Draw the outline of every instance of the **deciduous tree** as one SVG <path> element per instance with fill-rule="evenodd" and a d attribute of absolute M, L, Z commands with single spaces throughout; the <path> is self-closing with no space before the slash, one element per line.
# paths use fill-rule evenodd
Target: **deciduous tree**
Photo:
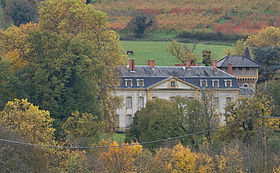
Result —
<path fill-rule="evenodd" d="M 6 0 L 6 2 L 4 10 L 4 14 L 9 17 L 13 20 L 14 25 L 19 26 L 21 25 L 19 24 L 26 24 L 30 22 L 37 22 L 38 16 L 38 1 L 36 0 Z"/>
<path fill-rule="evenodd" d="M 68 117 L 62 128 L 66 133 L 74 144 L 79 145 L 77 146 L 85 145 L 87 146 L 97 142 L 97 141 L 102 130 L 103 125 L 98 118 L 99 117 L 88 113 L 84 113 L 80 114 L 80 113 L 76 111 L 76 112 L 71 115 L 73 116 Z"/>
<path fill-rule="evenodd" d="M 185 64 L 186 64 L 186 60 L 191 60 L 191 63 L 196 62 L 196 56 L 192 53 L 190 49 L 187 45 L 188 44 L 183 44 L 183 45 L 174 40 L 169 42 L 168 43 L 167 50 L 171 55 L 175 56 L 175 57 L 180 63 Z"/>
<path fill-rule="evenodd" d="M 202 106 L 197 100 L 189 101 L 188 98 L 183 98 L 177 97 L 175 102 L 170 102 L 166 100 L 162 99 L 157 99 L 148 103 L 147 103 L 146 107 L 137 112 L 133 120 L 133 123 L 130 128 L 126 133 L 126 142 L 134 141 L 138 141 L 142 142 L 169 138 L 177 136 L 181 136 L 185 134 L 194 133 L 204 128 L 202 112 Z M 194 136 L 184 139 L 185 138 L 180 139 L 181 142 L 190 146 L 197 149 L 199 145 L 202 141 L 203 136 Z M 144 147 L 147 147 L 152 150 L 160 146 L 167 145 L 172 145 L 176 144 L 180 140 L 176 140 L 172 141 L 168 141 L 159 143 L 145 145 Z"/>
<path fill-rule="evenodd" d="M 150 29 L 155 29 L 157 25 L 157 21 L 155 16 L 142 12 L 137 12 L 127 24 L 126 29 L 131 32 L 133 32 L 135 37 L 137 38 L 141 38 L 144 37 L 145 32 Z"/>
<path fill-rule="evenodd" d="M 42 144 L 43 145 L 54 144 L 54 133 L 55 129 L 52 127 L 52 123 L 53 119 L 50 116 L 49 112 L 44 110 L 40 110 L 38 106 L 35 106 L 31 103 L 24 99 L 20 100 L 16 99 L 13 101 L 9 101 L 6 105 L 3 111 L 0 112 L 0 122 L 3 126 L 8 128 L 30 143 Z"/>

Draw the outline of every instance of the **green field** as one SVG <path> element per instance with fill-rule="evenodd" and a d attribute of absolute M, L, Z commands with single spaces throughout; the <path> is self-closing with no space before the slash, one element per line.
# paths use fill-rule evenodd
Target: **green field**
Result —
<path fill-rule="evenodd" d="M 155 60 L 155 65 L 168 66 L 173 66 L 176 62 L 175 58 L 166 51 L 166 48 L 168 44 L 168 42 L 146 41 L 121 41 L 121 44 L 126 52 L 128 50 L 133 50 L 134 54 L 133 56 L 129 55 L 130 60 L 131 59 L 135 59 L 136 64 L 139 65 L 146 65 L 146 60 L 153 59 Z M 220 59 L 226 56 L 225 50 L 230 46 L 218 45 L 196 44 L 196 48 L 194 52 L 197 56 L 199 62 L 201 62 L 202 58 L 202 51 L 206 49 L 208 49 L 212 51 L 212 59 Z M 192 49 L 193 48 L 193 44 L 188 42 L 188 46 Z"/>

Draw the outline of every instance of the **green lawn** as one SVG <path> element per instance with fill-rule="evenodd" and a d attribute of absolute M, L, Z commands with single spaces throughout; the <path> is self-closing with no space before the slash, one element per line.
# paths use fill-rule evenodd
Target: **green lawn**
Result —
<path fill-rule="evenodd" d="M 117 133 L 107 134 L 105 133 L 101 135 L 101 139 L 108 140 L 112 142 L 115 141 L 119 144 L 124 143 L 125 139 L 125 134 L 123 133 Z"/>
<path fill-rule="evenodd" d="M 176 62 L 174 57 L 169 54 L 166 50 L 166 48 L 168 44 L 168 42 L 146 41 L 121 41 L 121 44 L 125 50 L 125 51 L 129 50 L 133 50 L 134 54 L 133 56 L 129 54 L 129 58 L 134 59 L 137 65 L 146 65 L 146 60 L 153 59 L 155 60 L 155 65 L 168 66 L 173 66 Z M 212 58 L 215 59 L 220 59 L 227 55 L 225 53 L 225 48 L 226 50 L 230 46 L 218 45 L 197 44 L 196 47 L 195 51 L 194 51 L 197 56 L 199 63 L 202 59 L 202 52 L 204 49 L 208 49 L 212 51 Z M 191 49 L 193 48 L 193 44 L 188 42 L 188 47 L 189 45 Z"/>

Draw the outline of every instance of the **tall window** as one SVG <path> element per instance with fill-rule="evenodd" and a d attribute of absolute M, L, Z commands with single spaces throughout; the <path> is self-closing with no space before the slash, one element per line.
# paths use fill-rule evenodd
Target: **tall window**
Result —
<path fill-rule="evenodd" d="M 207 87 L 207 80 L 205 79 L 201 80 L 200 81 L 200 86 L 203 87 Z"/>
<path fill-rule="evenodd" d="M 125 79 L 125 86 L 128 87 L 132 87 L 132 79 Z"/>
<path fill-rule="evenodd" d="M 143 87 L 144 85 L 144 79 L 137 79 L 137 86 L 139 87 Z"/>
<path fill-rule="evenodd" d="M 176 85 L 175 81 L 171 81 L 170 86 L 171 88 L 175 88 L 176 86 Z"/>
<path fill-rule="evenodd" d="M 119 128 L 120 126 L 120 117 L 117 113 L 116 117 L 116 121 L 115 124 L 116 122 L 116 127 Z"/>
<path fill-rule="evenodd" d="M 227 104 L 232 102 L 232 98 L 230 97 L 226 97 L 226 102 Z"/>
<path fill-rule="evenodd" d="M 138 97 L 138 108 L 143 108 L 144 106 L 144 98 L 142 97 Z"/>
<path fill-rule="evenodd" d="M 242 71 L 242 67 L 239 67 L 239 70 Z"/>
<path fill-rule="evenodd" d="M 229 79 L 223 81 L 225 81 L 225 87 L 229 88 L 232 87 L 232 81 Z"/>
<path fill-rule="evenodd" d="M 132 107 L 132 97 L 126 97 L 126 107 L 127 109 L 131 109 Z"/>
<path fill-rule="evenodd" d="M 213 88 L 218 88 L 219 86 L 219 80 L 212 80 L 212 84 Z"/>
<path fill-rule="evenodd" d="M 126 127 L 129 128 L 132 122 L 132 115 L 128 114 L 126 116 Z"/>
<path fill-rule="evenodd" d="M 213 100 L 213 105 L 216 109 L 219 105 L 219 97 L 214 97 Z"/>

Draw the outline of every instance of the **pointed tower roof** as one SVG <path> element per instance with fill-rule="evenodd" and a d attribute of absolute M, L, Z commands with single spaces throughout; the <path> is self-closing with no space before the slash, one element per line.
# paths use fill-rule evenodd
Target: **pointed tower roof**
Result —
<path fill-rule="evenodd" d="M 218 61 L 218 64 L 217 64 L 219 68 L 224 67 L 228 67 L 228 64 L 232 64 L 232 67 L 248 67 L 259 68 L 260 66 L 252 58 L 250 53 L 249 48 L 247 45 L 243 55 L 233 55 L 227 54 L 229 55 L 225 57 Z"/>
<path fill-rule="evenodd" d="M 251 59 L 252 59 L 248 45 L 247 45 L 245 50 L 243 56 L 244 57 Z"/>

